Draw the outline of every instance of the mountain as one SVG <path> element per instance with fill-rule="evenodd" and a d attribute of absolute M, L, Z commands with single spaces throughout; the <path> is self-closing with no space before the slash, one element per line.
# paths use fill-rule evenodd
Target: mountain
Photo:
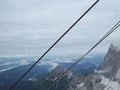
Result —
<path fill-rule="evenodd" d="M 0 90 L 9 90 L 10 86 L 14 84 L 12 83 L 15 83 L 16 79 L 17 81 L 19 77 L 20 79 L 21 74 L 22 76 L 23 74 L 30 66 L 31 65 L 23 65 L 25 66 L 21 66 L 10 70 L 4 72 L 0 74 Z M 44 76 L 49 73 L 48 70 L 49 66 L 41 66 L 37 65 L 34 69 L 35 70 L 33 70 L 29 73 L 28 74 L 22 81 L 23 84 L 25 81 L 29 81 L 30 82 L 36 80 L 36 77 L 39 76 Z"/>
<path fill-rule="evenodd" d="M 120 68 L 120 49 L 114 45 L 112 43 L 105 58 L 105 60 L 102 66 L 101 65 L 102 70 L 103 70 L 109 73 L 109 71 L 111 76 L 112 74 L 112 78 L 114 76 Z"/>
<path fill-rule="evenodd" d="M 104 58 L 104 59 L 96 57 L 94 58 L 87 58 L 82 61 L 76 65 L 76 66 L 66 73 L 64 75 L 60 80 L 60 78 L 67 69 L 69 66 L 73 64 L 73 62 L 66 62 L 68 63 L 60 62 L 61 63 L 55 62 L 47 62 L 50 64 L 43 63 L 45 64 L 37 65 L 28 75 L 28 76 L 23 79 L 13 90 L 46 90 L 52 85 L 54 86 L 49 89 L 50 90 L 120 90 L 120 51 L 119 47 L 112 44 L 111 44 L 109 49 L 107 53 Z M 9 88 L 30 66 L 30 64 L 29 64 L 27 65 L 26 65 L 14 68 L 0 73 L 0 90 L 9 90 Z"/>
<path fill-rule="evenodd" d="M 119 47 L 117 47 L 114 45 L 112 43 L 108 51 L 108 52 L 105 57 L 104 59 L 104 63 L 101 65 L 101 69 L 99 70 L 95 70 L 94 73 L 91 73 L 87 75 L 83 83 L 85 84 L 82 87 L 86 88 L 84 89 L 87 90 L 120 90 L 120 51 Z M 82 90 L 81 88 L 80 90 Z"/>
<path fill-rule="evenodd" d="M 51 73 L 51 74 L 46 77 L 44 81 L 46 82 L 42 85 L 46 85 L 45 86 L 43 86 L 47 88 L 42 88 L 42 86 L 41 86 L 36 89 L 33 90 L 47 90 L 48 87 L 51 86 L 57 79 L 57 83 L 50 89 L 49 90 L 120 90 L 120 53 L 119 48 L 115 46 L 112 43 L 104 59 L 104 61 L 102 65 L 101 64 L 101 69 L 99 70 L 94 70 L 94 72 L 90 72 L 89 74 L 85 75 L 79 75 L 70 71 L 67 73 L 66 73 L 64 77 L 61 77 L 63 78 L 59 80 L 59 77 L 63 74 L 66 69 L 66 68 L 62 67 L 64 66 L 59 66 L 54 69 Z M 40 81 L 37 81 L 37 83 L 40 83 Z"/>
<path fill-rule="evenodd" d="M 56 76 L 59 77 L 59 74 L 62 74 L 66 69 L 67 68 L 71 65 L 72 65 L 74 60 L 76 60 L 77 59 L 72 59 L 67 57 L 65 58 L 61 58 L 61 56 L 57 62 L 56 59 L 57 58 L 51 58 L 50 60 L 48 59 L 40 64 L 34 67 L 34 69 L 28 73 L 24 79 L 19 83 L 15 89 L 16 90 L 28 90 L 29 87 L 29 90 L 36 90 L 37 87 L 41 88 L 41 90 L 45 90 L 46 89 L 42 86 L 49 85 L 45 87 L 47 87 L 52 84 L 54 81 L 51 82 L 50 79 L 51 78 L 57 74 L 58 71 L 60 73 Z M 0 58 L 0 90 L 9 90 L 9 87 L 28 69 L 31 65 L 30 63 L 34 63 L 33 62 L 31 58 L 22 57 L 24 58 Z M 103 56 L 104 55 L 96 55 L 94 56 L 85 58 L 84 60 L 79 63 L 73 68 L 69 72 L 71 76 L 73 73 L 73 79 L 68 82 L 71 82 L 67 85 L 69 85 L 69 87 L 72 86 L 74 87 L 75 86 L 75 81 L 76 83 L 78 79 L 79 81 L 77 82 L 80 82 L 79 78 L 80 79 L 84 78 L 84 75 L 86 75 L 90 72 L 99 67 L 101 63 L 101 61 L 100 61 Z M 74 84 L 74 85 L 69 84 L 71 83 Z M 54 59 L 54 61 L 51 60 Z M 13 67 L 15 68 L 10 68 Z M 68 79 L 67 77 L 66 79 Z M 50 84 L 49 83 L 50 80 Z M 90 62 L 91 61 L 93 62 Z M 56 67 L 57 66 L 59 67 Z M 87 67 L 84 67 L 85 66 Z"/>
<path fill-rule="evenodd" d="M 67 69 L 62 66 L 60 65 L 54 69 L 51 74 L 52 76 L 48 79 L 53 81 L 57 80 L 57 82 L 55 86 L 50 89 L 53 90 L 68 90 L 69 88 L 69 90 L 77 86 L 74 86 L 78 83 L 80 83 L 83 79 L 84 77 L 81 76 L 81 77 L 75 74 L 71 71 L 66 72 L 62 78 L 60 80 L 59 77 L 61 77 L 66 70 Z"/>
<path fill-rule="evenodd" d="M 53 85 L 54 86 L 49 89 L 50 90 L 73 90 L 77 87 L 76 85 L 80 83 L 82 83 L 83 79 L 84 81 L 84 76 L 79 76 L 75 74 L 74 75 L 72 71 L 69 71 L 66 73 L 64 75 L 61 79 L 59 77 L 63 75 L 63 74 L 66 70 L 66 68 L 65 68 L 61 65 L 58 66 L 48 74 L 44 75 L 41 77 L 41 75 L 36 78 L 36 80 L 28 81 L 29 80 L 24 80 L 17 85 L 13 90 L 29 90 L 27 89 L 32 90 L 46 90 L 51 86 Z M 56 82 L 58 83 L 55 83 Z"/>

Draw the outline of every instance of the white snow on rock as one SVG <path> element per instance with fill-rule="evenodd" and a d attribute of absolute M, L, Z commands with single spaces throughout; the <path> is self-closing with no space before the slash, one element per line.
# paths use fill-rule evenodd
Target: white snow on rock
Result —
<path fill-rule="evenodd" d="M 33 77 L 34 78 L 28 78 L 29 81 L 36 81 L 37 79 Z"/>
<path fill-rule="evenodd" d="M 120 80 L 120 68 L 119 68 L 116 74 L 116 78 Z"/>
<path fill-rule="evenodd" d="M 102 84 L 105 86 L 104 90 L 120 90 L 120 84 L 116 81 L 111 80 L 107 78 L 106 78 L 102 75 L 101 79 L 102 78 L 101 84 Z"/>
<path fill-rule="evenodd" d="M 82 83 L 77 85 L 77 88 L 83 87 L 84 85 L 83 81 Z"/>
<path fill-rule="evenodd" d="M 115 43 L 115 42 L 111 44 L 112 49 L 116 50 L 118 53 L 120 50 L 120 43 Z"/>
<path fill-rule="evenodd" d="M 50 62 L 52 63 L 48 63 L 50 64 L 50 68 L 47 70 L 50 71 L 56 68 L 59 64 L 58 63 Z"/>

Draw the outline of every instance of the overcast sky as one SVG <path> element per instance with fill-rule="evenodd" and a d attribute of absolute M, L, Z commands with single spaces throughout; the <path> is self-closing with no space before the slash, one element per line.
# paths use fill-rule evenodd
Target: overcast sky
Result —
<path fill-rule="evenodd" d="M 70 25 L 74 23 L 74 21 L 84 13 L 86 9 L 87 9 L 96 1 L 94 0 L 0 0 L 0 56 L 7 55 L 41 55 L 60 35 L 66 31 Z M 71 31 L 64 37 L 62 41 L 57 44 L 57 45 L 49 54 L 53 55 L 58 54 L 62 54 L 66 55 L 73 54 L 80 54 L 85 52 L 93 45 L 116 23 L 120 20 L 120 0 L 101 0 Z M 119 28 L 93 51 L 93 52 L 98 53 L 106 53 L 109 46 L 111 42 L 120 42 L 120 28 Z"/>

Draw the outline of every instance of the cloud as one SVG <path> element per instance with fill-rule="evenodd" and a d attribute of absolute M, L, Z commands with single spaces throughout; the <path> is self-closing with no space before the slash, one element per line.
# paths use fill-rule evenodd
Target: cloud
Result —
<path fill-rule="evenodd" d="M 19 65 L 27 65 L 31 63 L 27 60 L 21 60 L 19 63 Z"/>
<path fill-rule="evenodd" d="M 0 73 L 14 68 L 16 67 L 11 67 L 9 68 L 2 69 L 1 68 Z"/>
<path fill-rule="evenodd" d="M 5 0 L 0 0 L 0 54 L 2 55 L 6 55 L 13 54 L 11 55 L 22 54 L 31 54 L 29 55 L 37 54 L 41 55 L 64 31 L 80 16 L 95 0 L 75 0 L 77 1 L 69 0 L 50 0 L 52 1 L 44 0 L 16 0 L 18 1 L 14 0 L 8 1 L 10 0 L 3 1 Z M 80 21 L 73 29 L 73 30 L 68 33 L 64 39 L 60 42 L 59 43 L 52 52 L 54 54 L 65 54 L 85 52 L 100 39 L 103 35 L 105 33 L 120 19 L 120 9 L 119 11 L 120 2 L 119 0 L 115 0 L 114 2 L 111 0 L 102 0 Z M 119 35 L 120 33 L 118 29 L 115 33 L 114 33 L 97 48 L 96 47 L 95 52 L 106 52 L 110 43 L 113 41 L 119 42 Z"/>
<path fill-rule="evenodd" d="M 5 66 L 13 64 L 13 62 L 5 62 L 7 63 L 0 64 L 0 66 Z"/>
<path fill-rule="evenodd" d="M 57 63 L 50 63 L 50 68 L 47 70 L 50 71 L 56 68 L 59 64 Z"/>

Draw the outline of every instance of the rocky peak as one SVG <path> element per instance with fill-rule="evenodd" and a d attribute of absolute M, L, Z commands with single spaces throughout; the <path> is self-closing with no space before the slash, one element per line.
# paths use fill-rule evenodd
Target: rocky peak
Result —
<path fill-rule="evenodd" d="M 101 65 L 101 70 L 98 71 L 91 74 L 87 74 L 89 75 L 85 78 L 84 82 L 84 86 L 82 86 L 86 89 L 84 90 L 109 90 L 107 89 L 114 90 L 120 90 L 120 77 L 119 79 L 120 71 L 120 52 L 119 45 L 116 46 L 116 45 L 111 44 L 109 49 L 104 59 L 104 62 L 102 66 Z"/>
<path fill-rule="evenodd" d="M 117 71 L 120 66 L 120 52 L 118 48 L 120 47 L 117 47 L 114 45 L 112 43 L 108 51 L 108 52 L 105 57 L 104 60 L 104 62 L 101 68 L 103 69 L 101 70 L 107 70 L 105 71 L 109 70 L 107 71 L 113 73 L 113 74 L 117 72 Z"/>
<path fill-rule="evenodd" d="M 49 76 L 49 80 L 55 81 L 57 79 L 63 75 L 63 74 L 67 69 L 61 65 L 58 65 L 51 73 L 50 78 Z M 69 70 L 66 74 L 65 72 L 65 76 L 67 79 L 71 79 L 73 75 L 74 74 L 70 71 Z"/>
<path fill-rule="evenodd" d="M 116 51 L 116 52 L 120 52 L 120 44 L 114 43 L 112 43 L 110 47 L 112 49 Z"/>
<path fill-rule="evenodd" d="M 73 76 L 73 72 L 72 71 L 68 71 L 67 74 L 66 72 L 64 77 L 61 78 L 63 79 L 59 79 L 60 76 L 63 75 L 63 74 L 67 69 L 61 65 L 58 66 L 52 71 L 50 76 L 49 76 L 47 80 L 52 82 L 57 81 L 56 85 L 51 89 L 54 90 L 55 87 L 55 90 L 75 90 L 76 88 L 81 86 L 83 79 L 84 81 L 84 76 L 79 76 L 75 74 Z"/>
<path fill-rule="evenodd" d="M 66 71 L 66 67 L 65 69 L 62 65 L 58 65 L 52 72 L 53 74 L 57 74 L 64 73 Z"/>

